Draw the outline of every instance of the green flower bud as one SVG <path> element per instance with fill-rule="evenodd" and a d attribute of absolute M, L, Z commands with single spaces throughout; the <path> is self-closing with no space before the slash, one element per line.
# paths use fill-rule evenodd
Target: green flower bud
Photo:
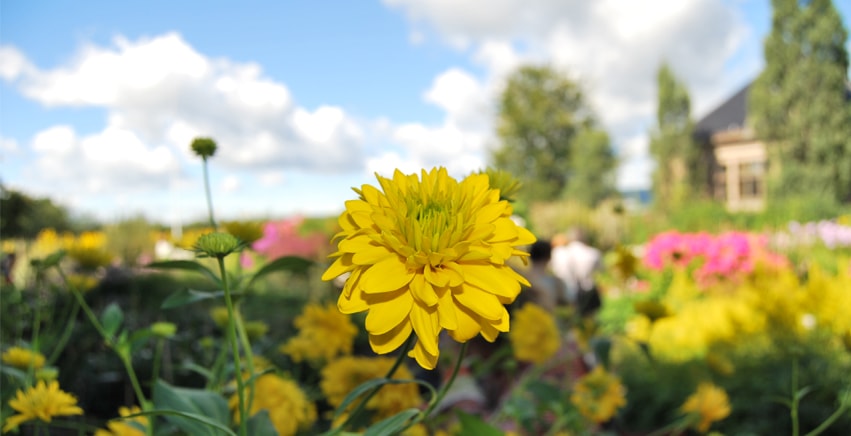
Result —
<path fill-rule="evenodd" d="M 195 138 L 191 144 L 191 147 L 195 154 L 204 159 L 211 157 L 215 154 L 217 148 L 217 144 L 212 138 L 204 137 L 198 137 L 200 138 Z"/>
<path fill-rule="evenodd" d="M 481 174 L 487 174 L 489 178 L 489 182 L 491 189 L 496 189 L 500 191 L 500 200 L 505 200 L 511 202 L 515 201 L 515 197 L 520 189 L 521 185 L 520 181 L 508 172 L 501 170 L 496 170 L 488 167 L 487 169 L 479 172 Z"/>
<path fill-rule="evenodd" d="M 268 331 L 269 327 L 265 322 L 261 321 L 250 321 L 245 323 L 245 330 L 250 340 L 256 340 L 262 338 Z"/>
<path fill-rule="evenodd" d="M 252 244 L 263 237 L 263 225 L 259 222 L 251 222 L 231 221 L 223 224 L 227 232 L 235 236 L 247 244 Z"/>
<path fill-rule="evenodd" d="M 194 251 L 201 257 L 210 257 L 223 258 L 232 253 L 240 251 L 244 247 L 244 243 L 234 236 L 228 233 L 215 232 L 202 235 L 198 239 L 194 247 Z"/>
<path fill-rule="evenodd" d="M 35 376 L 37 380 L 41 380 L 47 382 L 52 381 L 57 379 L 58 375 L 58 369 L 53 367 L 46 367 L 39 369 L 35 372 Z"/>
<path fill-rule="evenodd" d="M 156 322 L 150 326 L 150 331 L 157 337 L 165 339 L 173 337 L 176 333 L 178 327 L 174 324 L 169 322 Z"/>

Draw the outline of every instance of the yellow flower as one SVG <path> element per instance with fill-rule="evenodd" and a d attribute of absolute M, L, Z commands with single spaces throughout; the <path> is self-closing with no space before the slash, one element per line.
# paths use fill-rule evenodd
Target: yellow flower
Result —
<path fill-rule="evenodd" d="M 382 357 L 368 357 L 346 356 L 329 363 L 321 372 L 320 387 L 330 405 L 335 408 L 339 406 L 350 392 L 364 382 L 385 376 L 393 364 L 395 359 Z M 375 413 L 374 420 L 382 419 L 406 409 L 419 406 L 421 402 L 416 383 L 405 383 L 401 384 L 384 385 L 364 406 Z M 411 379 L 412 375 L 403 364 L 398 368 L 393 377 L 395 379 Z"/>
<path fill-rule="evenodd" d="M 16 346 L 8 349 L 0 358 L 5 363 L 20 369 L 27 369 L 31 366 L 35 369 L 39 369 L 43 367 L 45 363 L 45 357 L 39 352 Z"/>
<path fill-rule="evenodd" d="M 74 260 L 85 269 L 95 269 L 109 264 L 113 257 L 110 253 L 106 251 L 106 234 L 103 232 L 96 232 L 91 231 L 81 233 L 78 237 L 65 241 L 65 248 L 69 257 Z"/>
<path fill-rule="evenodd" d="M 587 419 L 597 423 L 603 423 L 612 418 L 620 407 L 626 404 L 626 391 L 618 377 L 605 371 L 601 366 L 597 366 L 593 371 L 586 375 L 578 381 L 571 395 L 570 400 Z"/>
<path fill-rule="evenodd" d="M 681 408 L 683 412 L 693 415 L 697 421 L 696 430 L 706 433 L 713 422 L 722 420 L 730 414 L 731 410 L 726 392 L 721 388 L 707 382 L 703 382 L 698 385 L 697 391 L 690 396 L 688 398 Z"/>
<path fill-rule="evenodd" d="M 553 357 L 560 347 L 560 335 L 554 319 L 550 313 L 534 303 L 527 303 L 514 314 L 513 327 L 509 334 L 509 338 L 516 358 L 521 361 L 541 364 Z"/>
<path fill-rule="evenodd" d="M 273 425 L 280 436 L 288 436 L 310 427 L 316 421 L 317 415 L 315 406 L 301 389 L 296 382 L 281 377 L 275 374 L 264 374 L 255 380 L 254 389 L 256 393 L 251 402 L 250 417 L 262 410 L 266 410 Z M 235 411 L 235 421 L 240 422 L 238 395 L 234 394 L 229 401 L 229 407 Z M 250 389 L 246 395 L 251 396 Z"/>
<path fill-rule="evenodd" d="M 299 330 L 298 335 L 292 338 L 285 344 L 280 347 L 281 352 L 288 355 L 296 362 L 307 360 L 313 362 L 329 361 L 339 355 L 351 355 L 354 339 L 359 331 L 348 315 L 341 313 L 332 303 L 324 306 L 317 304 L 309 304 L 304 307 L 302 314 L 295 318 L 294 324 Z"/>
<path fill-rule="evenodd" d="M 67 276 L 68 285 L 71 291 L 85 293 L 97 287 L 99 283 L 98 279 L 90 274 L 78 274 L 72 273 Z"/>
<path fill-rule="evenodd" d="M 72 395 L 59 389 L 59 383 L 55 381 L 47 383 L 39 381 L 35 387 L 28 388 L 26 392 L 18 390 L 15 397 L 9 401 L 9 406 L 20 413 L 8 418 L 3 428 L 4 433 L 16 428 L 22 423 L 35 419 L 49 423 L 54 416 L 83 415 L 83 410 L 77 404 L 76 398 Z"/>
<path fill-rule="evenodd" d="M 134 422 L 144 427 L 149 426 L 148 418 L 144 416 L 139 416 L 124 420 L 115 420 L 107 423 L 107 429 L 97 429 L 93 436 L 144 436 L 146 432 L 129 423 L 128 421 Z M 130 408 L 124 407 L 119 407 L 119 416 L 124 417 L 141 412 L 141 410 L 137 405 Z"/>
<path fill-rule="evenodd" d="M 262 238 L 264 234 L 263 229 L 263 224 L 259 222 L 243 221 L 232 221 L 230 222 L 225 222 L 223 225 L 226 231 L 239 239 L 249 246 L 258 240 Z"/>
<path fill-rule="evenodd" d="M 334 262 L 322 276 L 322 280 L 331 280 L 346 273 L 351 273 L 338 300 L 338 309 L 347 314 L 367 311 L 366 328 L 372 349 L 378 354 L 386 354 L 400 347 L 414 331 L 418 340 L 409 354 L 425 369 L 434 369 L 438 358 L 438 336 L 444 328 L 457 342 L 465 342 L 480 334 L 490 342 L 496 340 L 498 333 L 509 330 L 509 316 L 504 306 L 514 300 L 527 280 L 505 263 L 513 256 L 529 256 L 517 248 L 535 241 L 534 235 L 511 220 L 512 206 L 500 198 L 499 191 L 491 188 L 486 174 L 473 174 L 458 182 L 441 168 L 422 172 L 421 179 L 415 174 L 405 175 L 397 170 L 392 179 L 376 176 L 384 192 L 367 184 L 356 190 L 360 198 L 346 202 L 346 209 L 338 219 L 342 230 L 334 238 L 340 239 Z"/>
<path fill-rule="evenodd" d="M 223 306 L 217 306 L 210 309 L 209 313 L 213 321 L 218 327 L 223 329 L 227 327 L 229 320 L 229 316 L 227 307 Z"/>

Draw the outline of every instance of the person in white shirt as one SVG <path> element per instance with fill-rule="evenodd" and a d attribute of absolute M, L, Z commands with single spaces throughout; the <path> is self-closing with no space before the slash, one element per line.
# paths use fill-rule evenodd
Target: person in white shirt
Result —
<path fill-rule="evenodd" d="M 589 245 L 585 241 L 584 235 L 579 228 L 572 228 L 565 234 L 553 238 L 553 249 L 550 263 L 552 272 L 558 277 L 564 281 L 567 293 L 567 300 L 576 305 L 580 313 L 584 316 L 592 315 L 599 307 L 601 303 L 594 275 L 602 268 L 602 254 L 600 250 Z"/>

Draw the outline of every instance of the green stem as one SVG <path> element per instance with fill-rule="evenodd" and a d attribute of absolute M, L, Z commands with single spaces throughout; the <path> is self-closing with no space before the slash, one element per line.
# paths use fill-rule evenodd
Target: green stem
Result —
<path fill-rule="evenodd" d="M 438 406 L 450 389 L 460 370 L 467 349 L 468 343 L 464 342 L 461 347 L 459 354 L 449 378 L 446 383 L 445 382 L 434 399 L 430 402 L 428 407 L 421 415 L 424 419 L 428 418 L 429 414 Z"/>
<path fill-rule="evenodd" d="M 161 338 L 157 341 L 155 349 L 154 359 L 152 363 L 152 369 L 151 386 L 155 385 L 155 384 L 159 377 L 159 373 L 160 369 L 162 356 L 165 343 L 165 339 Z"/>
<path fill-rule="evenodd" d="M 238 336 L 245 354 L 248 372 L 250 376 L 248 380 L 248 384 L 249 392 L 254 392 L 255 376 L 255 371 L 253 359 L 253 354 L 249 339 L 245 327 L 244 320 L 239 310 L 235 310 L 235 319 Z M 254 397 L 252 394 L 248 399 L 247 410 L 251 410 Z"/>
<path fill-rule="evenodd" d="M 367 394 L 364 395 L 353 411 L 349 414 L 347 419 L 340 425 L 327 434 L 333 435 L 345 430 L 345 429 L 363 410 L 371 398 L 376 395 L 383 385 L 379 385 L 370 390 Z M 384 377 L 387 379 L 391 379 L 404 360 L 413 345 L 415 339 L 415 335 L 411 334 L 403 346 L 398 355 L 396 360 L 393 365 Z"/>
<path fill-rule="evenodd" d="M 217 355 L 213 363 L 211 371 L 212 377 L 208 382 L 206 388 L 208 390 L 218 390 L 222 382 L 222 374 L 225 361 L 227 357 L 227 347 L 220 347 Z"/>
<path fill-rule="evenodd" d="M 798 381 L 798 358 L 793 359 L 792 376 L 792 402 L 790 410 L 792 425 L 792 436 L 799 436 L 799 421 L 798 412 L 799 396 L 797 391 Z"/>
<path fill-rule="evenodd" d="M 118 353 L 127 373 L 137 398 L 143 410 L 150 410 L 150 407 L 142 390 L 131 361 L 130 356 L 119 352 Z M 152 426 L 148 426 L 148 434 L 152 435 Z"/>
<path fill-rule="evenodd" d="M 209 219 L 211 227 L 215 230 L 217 228 L 213 212 L 213 207 L 212 203 L 208 172 L 207 163 L 207 159 L 205 156 L 202 163 L 205 186 L 206 197 L 208 208 Z"/>
<path fill-rule="evenodd" d="M 817 436 L 825 430 L 831 425 L 840 417 L 844 414 L 846 408 L 843 403 L 836 411 L 824 421 L 815 429 L 807 433 L 805 436 Z"/>
<path fill-rule="evenodd" d="M 242 375 L 240 361 L 239 344 L 237 338 L 237 331 L 234 307 L 228 283 L 226 270 L 223 256 L 217 257 L 228 314 L 228 337 L 233 355 L 234 365 L 234 372 L 237 383 L 238 393 L 238 402 L 240 415 L 240 425 L 239 430 L 241 436 L 247 436 L 247 421 L 248 419 L 245 398 L 245 384 Z"/>
<path fill-rule="evenodd" d="M 47 365 L 52 365 L 58 358 L 61 353 L 64 349 L 72 334 L 80 308 L 80 304 L 71 304 L 70 312 L 65 323 L 64 324 L 65 326 L 61 335 L 47 361 Z M 74 288 L 65 280 L 65 285 L 71 293 L 76 293 L 80 290 Z"/>

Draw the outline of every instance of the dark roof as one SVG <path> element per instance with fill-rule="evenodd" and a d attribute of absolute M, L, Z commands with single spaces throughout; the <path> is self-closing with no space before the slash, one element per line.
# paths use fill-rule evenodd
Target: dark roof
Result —
<path fill-rule="evenodd" d="M 701 137 L 707 138 L 716 132 L 734 129 L 739 129 L 744 127 L 747 114 L 747 106 L 748 94 L 751 84 L 749 83 L 734 95 L 708 114 L 698 121 L 695 127 L 695 134 Z"/>

